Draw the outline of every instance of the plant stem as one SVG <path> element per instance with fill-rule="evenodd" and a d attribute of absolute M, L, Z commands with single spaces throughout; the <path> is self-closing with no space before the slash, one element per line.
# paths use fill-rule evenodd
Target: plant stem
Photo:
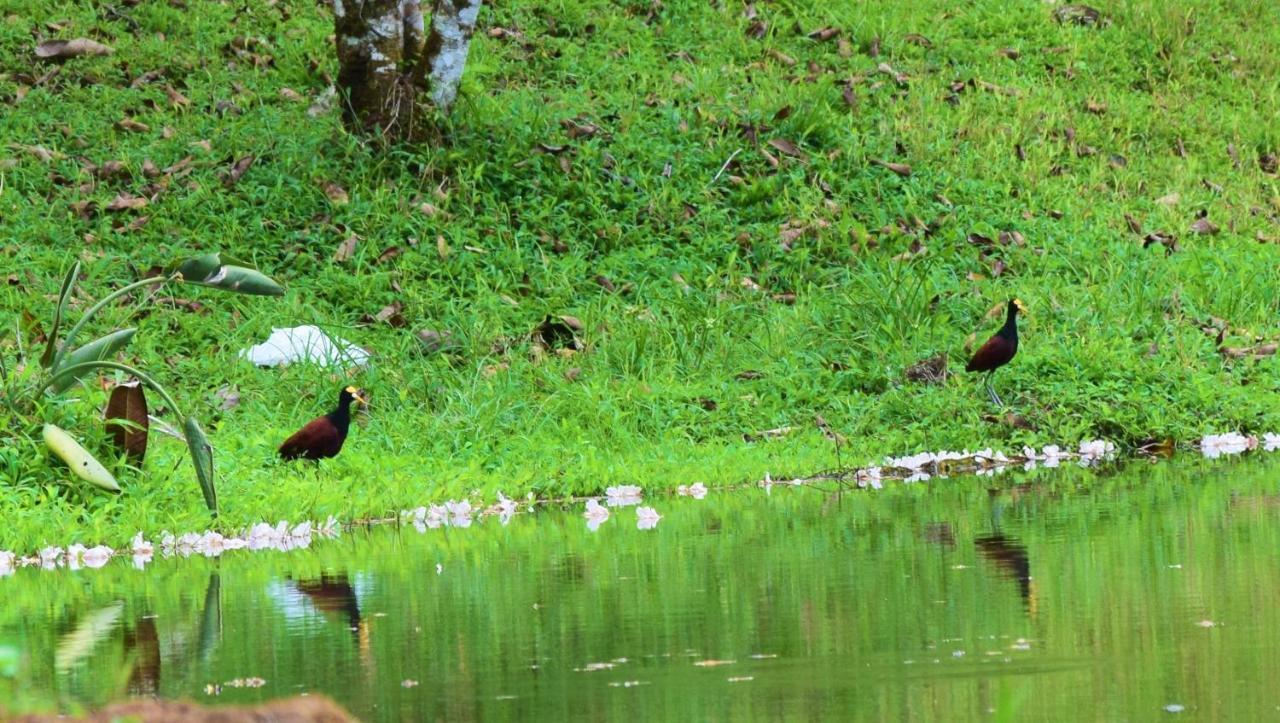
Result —
<path fill-rule="evenodd" d="M 180 277 L 175 273 L 165 277 L 155 277 L 141 280 L 127 285 L 107 295 L 84 313 L 74 326 L 69 330 L 62 345 L 58 350 L 50 367 L 50 372 L 58 372 L 65 355 L 71 347 L 78 333 L 88 320 L 113 300 L 137 289 L 150 285 L 167 283 Z"/>
<path fill-rule="evenodd" d="M 106 361 L 91 361 L 73 365 L 50 376 L 49 380 L 41 386 L 41 392 L 53 384 L 54 377 L 78 371 L 99 368 L 112 369 L 125 372 L 134 376 L 161 395 L 164 400 L 179 418 L 186 419 L 180 409 L 168 392 L 153 379 L 138 369 L 122 363 Z"/>

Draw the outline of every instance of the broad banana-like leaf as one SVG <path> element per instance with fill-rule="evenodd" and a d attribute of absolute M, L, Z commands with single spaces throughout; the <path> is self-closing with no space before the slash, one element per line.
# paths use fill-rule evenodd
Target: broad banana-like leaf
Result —
<path fill-rule="evenodd" d="M 134 327 L 119 330 L 88 343 L 66 355 L 58 369 L 69 369 L 79 364 L 107 359 L 127 345 L 137 331 Z M 56 374 L 49 385 L 55 393 L 62 393 L 92 369 L 82 369 L 77 371 Z"/>
<path fill-rule="evenodd" d="M 135 381 L 118 385 L 112 390 L 104 415 L 106 429 L 116 449 L 125 453 L 134 464 L 141 464 L 145 457 L 148 441 L 149 423 L 146 399 L 141 382 Z"/>
<path fill-rule="evenodd" d="M 197 256 L 178 265 L 177 271 L 181 273 L 184 282 L 197 284 L 245 294 L 276 296 L 283 295 L 284 289 L 269 277 L 254 269 L 231 262 L 221 254 L 214 253 Z"/>
<path fill-rule="evenodd" d="M 90 453 L 86 450 L 67 432 L 52 424 L 45 424 L 43 428 L 43 438 L 48 448 L 69 467 L 76 476 L 100 488 L 116 492 L 122 491 L 117 482 L 107 469 Z"/>
<path fill-rule="evenodd" d="M 96 645 L 115 632 L 119 620 L 124 610 L 124 602 L 118 601 L 88 614 L 69 632 L 60 638 L 54 653 L 55 672 L 62 674 L 66 673 L 89 654 Z"/>
<path fill-rule="evenodd" d="M 48 337 L 46 348 L 40 360 L 41 365 L 47 369 L 51 366 L 56 352 L 57 341 L 61 323 L 67 303 L 81 268 L 80 261 L 76 261 L 64 279 L 61 287 L 53 321 Z"/>
<path fill-rule="evenodd" d="M 208 509 L 215 518 L 218 514 L 213 461 L 213 451 L 202 428 L 194 416 L 188 416 L 184 422 L 184 430 L 193 463 Z"/>

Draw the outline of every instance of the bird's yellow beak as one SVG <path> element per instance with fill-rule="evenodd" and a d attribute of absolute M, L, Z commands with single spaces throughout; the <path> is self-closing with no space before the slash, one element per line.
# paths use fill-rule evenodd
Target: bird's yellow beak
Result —
<path fill-rule="evenodd" d="M 1019 299 L 1015 298 L 1014 303 L 1020 314 L 1029 315 L 1027 308 L 1023 302 Z"/>
<path fill-rule="evenodd" d="M 358 402 L 363 405 L 368 406 L 369 402 L 362 389 L 358 389 L 353 386 L 349 386 L 344 390 L 348 393 Z"/>

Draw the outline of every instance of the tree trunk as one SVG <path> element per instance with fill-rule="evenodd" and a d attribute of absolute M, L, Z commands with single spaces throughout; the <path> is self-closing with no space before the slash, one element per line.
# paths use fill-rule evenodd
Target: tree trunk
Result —
<path fill-rule="evenodd" d="M 399 140 L 412 140 L 422 136 L 433 109 L 447 114 L 455 100 L 482 0 L 434 0 L 428 36 L 419 0 L 332 0 L 335 22 L 335 37 L 339 63 L 338 88 L 344 99 L 343 118 L 349 130 Z"/>

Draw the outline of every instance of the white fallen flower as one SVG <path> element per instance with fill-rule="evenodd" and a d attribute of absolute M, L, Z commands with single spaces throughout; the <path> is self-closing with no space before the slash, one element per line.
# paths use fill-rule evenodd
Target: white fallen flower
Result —
<path fill-rule="evenodd" d="M 61 564 L 64 552 L 62 548 L 51 546 L 43 549 L 39 552 L 40 564 L 43 569 L 53 569 L 57 567 Z"/>
<path fill-rule="evenodd" d="M 699 500 L 704 499 L 707 494 L 708 490 L 705 484 L 698 482 L 691 485 L 683 485 L 679 486 L 677 493 L 682 496 L 686 496 Z"/>
<path fill-rule="evenodd" d="M 151 556 L 154 552 L 154 545 L 149 541 L 144 538 L 143 533 L 140 531 L 134 535 L 130 544 L 130 550 L 133 555 L 137 556 L 142 555 Z"/>
<path fill-rule="evenodd" d="M 85 567 L 92 569 L 97 569 L 105 566 L 112 556 L 114 551 L 111 548 L 104 545 L 98 545 L 83 551 L 81 558 Z"/>
<path fill-rule="evenodd" d="M 327 518 L 324 524 L 319 528 L 318 532 L 322 537 L 330 539 L 337 538 L 341 533 L 341 527 L 334 515 L 330 514 Z"/>
<path fill-rule="evenodd" d="M 8 576 L 13 574 L 16 568 L 17 562 L 16 554 L 9 551 L 0 550 L 0 577 Z"/>
<path fill-rule="evenodd" d="M 855 475 L 858 486 L 864 488 L 868 486 L 878 490 L 882 488 L 882 471 L 880 467 L 871 467 L 858 470 Z"/>
<path fill-rule="evenodd" d="M 593 498 L 586 501 L 584 516 L 587 520 L 588 529 L 593 532 L 598 529 L 601 524 L 609 519 L 610 513 L 608 508 L 599 504 L 598 500 Z"/>
<path fill-rule="evenodd" d="M 78 543 L 73 543 L 66 548 L 66 563 L 69 569 L 73 571 L 79 570 L 81 566 L 82 558 L 84 551 L 88 548 Z"/>
<path fill-rule="evenodd" d="M 214 531 L 207 531 L 200 538 L 194 547 L 195 550 L 207 557 L 219 557 L 226 548 L 226 538 L 222 535 Z"/>
<path fill-rule="evenodd" d="M 203 539 L 202 535 L 192 532 L 187 532 L 178 537 L 176 547 L 177 552 L 185 557 L 190 555 L 198 551 Z"/>
<path fill-rule="evenodd" d="M 1270 433 L 1265 433 L 1263 436 L 1263 447 L 1264 451 L 1271 452 L 1280 449 L 1280 434 Z"/>
<path fill-rule="evenodd" d="M 913 455 L 896 458 L 890 457 L 886 459 L 886 466 L 901 468 L 914 471 L 918 471 L 935 462 L 935 454 L 928 452 L 923 452 Z"/>
<path fill-rule="evenodd" d="M 453 527 L 468 528 L 472 523 L 473 508 L 469 500 L 456 501 L 450 500 L 445 503 L 445 508 L 449 514 L 448 524 Z"/>
<path fill-rule="evenodd" d="M 310 521 L 305 521 L 290 529 L 289 536 L 294 539 L 306 539 L 309 541 L 313 533 L 313 528 Z"/>
<path fill-rule="evenodd" d="M 499 512 L 499 519 L 502 525 L 507 525 L 516 513 L 519 505 L 514 500 L 507 498 L 500 490 L 497 494 L 499 500 L 497 504 Z"/>
<path fill-rule="evenodd" d="M 1199 444 L 1203 455 L 1208 458 L 1213 459 L 1226 455 L 1240 454 L 1250 448 L 1250 439 L 1237 432 L 1233 431 L 1217 435 L 1205 435 Z"/>
<path fill-rule="evenodd" d="M 652 529 L 656 527 L 661 517 L 654 508 L 645 506 L 637 507 L 637 529 L 644 530 Z"/>
<path fill-rule="evenodd" d="M 1082 463 L 1087 463 L 1099 460 L 1109 455 L 1114 451 L 1115 447 L 1113 443 L 1103 440 L 1092 440 L 1079 443 L 1080 444 L 1078 453 Z"/>
<path fill-rule="evenodd" d="M 640 487 L 635 485 L 617 485 L 606 488 L 606 504 L 611 507 L 616 507 L 636 505 L 640 503 L 642 496 L 642 491 Z"/>

